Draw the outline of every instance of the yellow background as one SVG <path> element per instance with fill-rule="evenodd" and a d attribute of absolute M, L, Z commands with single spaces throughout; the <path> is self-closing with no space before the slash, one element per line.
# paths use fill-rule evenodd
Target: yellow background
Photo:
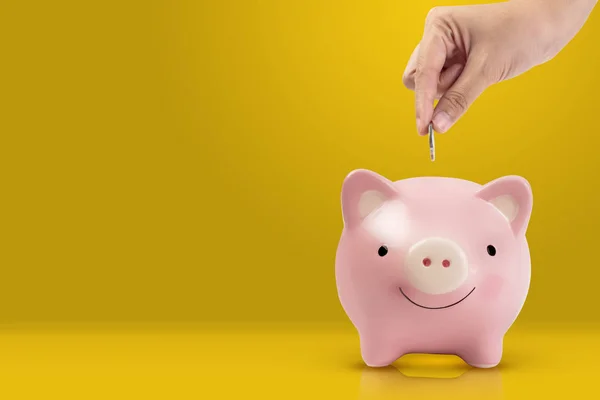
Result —
<path fill-rule="evenodd" d="M 1 237 L 0 322 L 33 322 L 347 322 L 336 295 L 333 270 L 335 250 L 342 226 L 339 199 L 342 180 L 353 168 L 370 168 L 394 180 L 425 175 L 460 177 L 482 183 L 506 174 L 519 174 L 530 180 L 536 197 L 529 235 L 533 265 L 532 288 L 519 323 L 594 323 L 599 321 L 597 290 L 600 271 L 596 261 L 600 209 L 598 205 L 597 109 L 600 27 L 597 12 L 558 58 L 522 76 L 488 89 L 450 133 L 437 136 L 438 161 L 429 162 L 426 140 L 415 133 L 413 94 L 402 86 L 401 78 L 407 59 L 420 38 L 426 13 L 432 6 L 472 3 L 443 1 L 266 1 L 103 1 L 3 2 L 0 6 L 0 109 Z"/>
<path fill-rule="evenodd" d="M 600 224 L 596 95 L 600 90 L 600 22 L 596 11 L 579 34 L 556 59 L 517 78 L 488 89 L 450 133 L 437 136 L 437 161 L 430 163 L 426 139 L 416 134 L 413 93 L 402 87 L 401 76 L 409 56 L 419 40 L 427 12 L 432 6 L 470 4 L 474 2 L 380 0 L 370 1 L 55 1 L 0 1 L 0 374 L 0 394 L 7 398 L 249 398 L 442 398 L 530 398 L 534 395 L 577 395 L 574 390 L 595 391 L 599 331 L 583 326 L 598 324 L 597 228 Z M 394 180 L 426 175 L 458 177 L 483 183 L 503 175 L 519 174 L 531 181 L 535 198 L 529 233 L 533 268 L 531 293 L 517 324 L 506 337 L 502 365 L 489 371 L 473 370 L 454 356 L 406 356 L 383 370 L 364 368 L 356 335 L 339 305 L 334 280 L 334 256 L 342 225 L 339 197 L 343 177 L 355 168 L 370 168 Z"/>

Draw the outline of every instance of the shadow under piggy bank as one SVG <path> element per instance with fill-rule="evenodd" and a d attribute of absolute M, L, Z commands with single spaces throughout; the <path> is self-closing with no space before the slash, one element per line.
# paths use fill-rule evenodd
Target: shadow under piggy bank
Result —
<path fill-rule="evenodd" d="M 490 369 L 480 369 L 470 367 L 459 358 L 452 356 L 410 354 L 404 356 L 389 367 L 379 368 L 363 367 L 360 383 L 360 399 L 397 398 L 417 398 L 421 399 L 438 398 L 451 399 L 455 398 L 463 400 L 473 398 L 499 399 L 503 397 L 501 372 L 498 367 Z"/>

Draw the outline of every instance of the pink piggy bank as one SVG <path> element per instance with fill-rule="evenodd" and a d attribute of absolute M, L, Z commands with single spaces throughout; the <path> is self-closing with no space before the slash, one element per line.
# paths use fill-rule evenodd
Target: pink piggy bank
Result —
<path fill-rule="evenodd" d="M 369 170 L 355 170 L 346 177 L 342 189 L 342 208 L 344 227 L 337 251 L 335 270 L 338 293 L 341 305 L 359 333 L 362 358 L 367 365 L 373 367 L 388 366 L 406 353 L 455 354 L 473 367 L 486 368 L 494 367 L 501 361 L 504 336 L 522 309 L 529 289 L 531 270 L 529 249 L 525 235 L 532 210 L 532 192 L 527 180 L 517 176 L 505 176 L 483 185 L 459 179 L 435 177 L 412 178 L 393 182 Z"/>

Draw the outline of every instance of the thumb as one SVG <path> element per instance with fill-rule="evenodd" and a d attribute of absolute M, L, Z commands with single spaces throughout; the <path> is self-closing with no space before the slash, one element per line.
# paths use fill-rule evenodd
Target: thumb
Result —
<path fill-rule="evenodd" d="M 467 62 L 462 73 L 455 82 L 443 95 L 440 99 L 433 113 L 432 123 L 436 132 L 443 133 L 447 132 L 467 110 L 473 103 L 489 85 L 484 77 L 481 73 L 482 69 L 478 63 Z"/>

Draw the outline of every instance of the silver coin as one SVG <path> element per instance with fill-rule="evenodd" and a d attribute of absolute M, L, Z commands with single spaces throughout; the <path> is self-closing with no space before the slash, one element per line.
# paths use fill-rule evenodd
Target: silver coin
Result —
<path fill-rule="evenodd" d="M 431 161 L 435 161 L 435 146 L 434 135 L 433 126 L 430 122 L 429 127 L 429 132 L 428 130 L 429 137 L 429 141 L 430 159 Z"/>

